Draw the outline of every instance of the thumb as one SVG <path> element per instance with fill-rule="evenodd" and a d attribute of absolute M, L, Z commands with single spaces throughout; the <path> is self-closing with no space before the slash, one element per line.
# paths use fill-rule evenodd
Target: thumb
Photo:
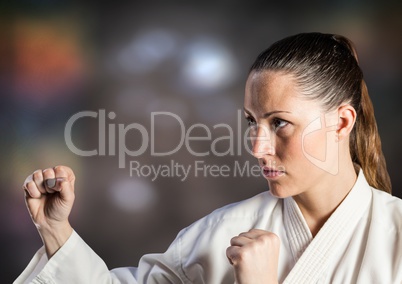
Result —
<path fill-rule="evenodd" d="M 45 184 L 48 188 L 53 190 L 56 191 L 60 192 L 62 189 L 62 182 L 65 181 L 65 178 L 61 177 L 57 178 L 53 178 L 45 180 Z"/>
<path fill-rule="evenodd" d="M 62 199 L 70 200 L 73 195 L 74 188 L 74 186 L 71 182 L 66 179 L 68 178 L 60 177 L 56 177 L 58 178 L 53 178 L 45 180 L 45 186 L 55 192 L 59 192 Z"/>

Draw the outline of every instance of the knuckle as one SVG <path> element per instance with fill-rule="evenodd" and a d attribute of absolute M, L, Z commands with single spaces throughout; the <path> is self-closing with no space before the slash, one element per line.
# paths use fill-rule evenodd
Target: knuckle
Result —
<path fill-rule="evenodd" d="M 60 165 L 53 167 L 53 169 L 55 172 L 56 173 L 64 172 L 65 170 L 64 171 L 64 166 Z"/>
<path fill-rule="evenodd" d="M 264 243 L 268 245 L 275 246 L 279 245 L 280 241 L 279 237 L 275 234 L 274 233 L 270 233 L 262 236 Z"/>
<path fill-rule="evenodd" d="M 273 234 L 272 237 L 272 243 L 277 246 L 279 246 L 281 241 L 280 242 L 280 238 L 275 234 Z"/>
<path fill-rule="evenodd" d="M 257 245 L 266 245 L 268 242 L 268 238 L 264 235 L 257 237 L 254 243 Z"/>
<path fill-rule="evenodd" d="M 230 244 L 233 245 L 236 243 L 237 243 L 238 240 L 240 235 L 238 236 L 233 237 L 230 241 Z"/>
<path fill-rule="evenodd" d="M 243 247 L 231 247 L 233 246 L 226 248 L 226 254 L 227 256 L 230 260 L 232 264 L 232 265 L 236 266 L 241 264 L 243 262 L 247 261 L 250 255 L 250 250 Z"/>
<path fill-rule="evenodd" d="M 53 169 L 51 168 L 45 168 L 47 169 L 43 170 L 43 174 L 52 174 L 53 173 Z"/>
<path fill-rule="evenodd" d="M 53 168 L 57 176 L 58 175 L 62 175 L 68 177 L 70 178 L 68 179 L 74 180 L 75 178 L 75 176 L 71 168 L 67 166 L 62 165 L 58 165 Z"/>
<path fill-rule="evenodd" d="M 227 257 L 231 258 L 232 254 L 232 247 L 231 246 L 226 249 L 226 253 Z"/>
<path fill-rule="evenodd" d="M 271 232 L 268 234 L 268 236 L 270 240 L 270 241 L 274 242 L 279 241 L 279 237 L 275 234 Z"/>
<path fill-rule="evenodd" d="M 233 265 L 236 266 L 240 264 L 243 260 L 242 255 L 238 253 L 233 255 L 232 254 L 231 258 Z"/>
<path fill-rule="evenodd" d="M 54 167 L 54 169 L 59 171 L 68 172 L 72 170 L 67 166 L 62 165 L 58 165 Z"/>
<path fill-rule="evenodd" d="M 31 192 L 31 193 L 35 191 L 36 185 L 34 181 L 30 181 L 26 183 L 25 188 Z"/>
<path fill-rule="evenodd" d="M 67 176 L 67 173 L 64 166 L 57 166 L 53 168 L 54 170 L 55 176 L 58 177 L 63 177 Z"/>
<path fill-rule="evenodd" d="M 276 234 L 268 232 L 264 234 L 263 234 L 258 237 L 257 236 L 256 242 L 258 245 L 269 246 L 277 246 L 279 243 L 279 238 Z"/>
<path fill-rule="evenodd" d="M 32 175 L 33 179 L 35 180 L 39 180 L 39 181 L 43 179 L 42 170 L 36 170 Z"/>
<path fill-rule="evenodd" d="M 246 237 L 247 236 L 249 232 L 243 232 L 239 234 L 238 237 Z"/>
<path fill-rule="evenodd" d="M 33 174 L 32 174 L 28 176 L 27 177 L 24 182 L 23 185 L 25 186 L 29 181 L 33 180 Z"/>
<path fill-rule="evenodd" d="M 244 248 L 240 248 L 237 254 L 237 260 L 238 262 L 245 261 L 248 259 L 249 259 L 250 255 L 252 250 L 251 250 Z"/>
<path fill-rule="evenodd" d="M 267 233 L 268 234 L 264 234 L 259 237 L 259 239 L 264 240 L 262 241 L 269 242 L 271 239 L 271 234 Z"/>

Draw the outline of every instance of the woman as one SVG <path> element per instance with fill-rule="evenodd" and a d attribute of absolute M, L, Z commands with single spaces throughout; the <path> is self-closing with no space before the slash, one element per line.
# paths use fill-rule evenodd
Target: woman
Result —
<path fill-rule="evenodd" d="M 91 250 L 71 227 L 68 220 L 74 199 L 74 175 L 71 169 L 62 166 L 34 172 L 24 183 L 27 207 L 45 244 L 15 283 L 101 283 L 357 283 L 402 283 L 402 201 L 389 195 L 391 186 L 380 144 L 372 106 L 354 48 L 349 40 L 342 36 L 316 33 L 308 33 L 288 37 L 274 44 L 258 56 L 252 67 L 246 84 L 244 110 L 249 123 L 254 156 L 258 159 L 270 190 L 252 198 L 217 210 L 182 231 L 164 254 L 145 255 L 140 261 L 138 268 L 120 268 L 109 271 L 101 259 Z"/>

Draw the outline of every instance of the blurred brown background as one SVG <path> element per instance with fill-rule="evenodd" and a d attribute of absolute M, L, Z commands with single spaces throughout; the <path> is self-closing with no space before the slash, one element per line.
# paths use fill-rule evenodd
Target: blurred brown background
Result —
<path fill-rule="evenodd" d="M 171 161 L 188 166 L 199 160 L 209 165 L 255 164 L 254 159 L 242 149 L 242 155 L 235 155 L 195 157 L 183 147 L 175 154 L 163 157 L 152 157 L 149 146 L 145 153 L 137 157 L 126 157 L 126 168 L 119 168 L 117 155 L 82 157 L 71 152 L 65 144 L 64 129 L 69 118 L 78 112 L 103 110 L 117 114 L 114 119 L 106 118 L 106 124 L 123 124 L 140 123 L 150 132 L 152 111 L 166 111 L 174 113 L 184 121 L 186 130 L 195 123 L 205 124 L 212 131 L 212 140 L 229 134 L 223 129 L 213 129 L 214 125 L 224 123 L 237 130 L 237 111 L 242 108 L 244 82 L 250 65 L 259 52 L 275 41 L 298 32 L 317 31 L 344 34 L 355 42 L 374 106 L 395 195 L 402 197 L 402 176 L 399 169 L 402 150 L 401 76 L 402 72 L 402 5 L 400 1 L 280 1 L 273 4 L 268 1 L 132 1 L 126 4 L 68 1 L 3 1 L 0 5 L 0 149 L 1 153 L 0 244 L 1 248 L 0 269 L 0 283 L 11 283 L 19 274 L 42 244 L 25 208 L 21 186 L 26 176 L 36 169 L 63 164 L 74 168 L 77 178 L 77 197 L 71 220 L 75 229 L 111 268 L 122 266 L 135 266 L 143 253 L 164 251 L 180 230 L 211 211 L 226 204 L 250 197 L 268 188 L 263 178 L 247 177 L 203 177 L 192 174 L 183 182 L 180 177 L 159 177 L 154 181 L 149 178 L 130 176 L 129 161 L 136 161 L 142 165 L 169 165 Z M 98 119 L 84 117 L 73 126 L 72 139 L 77 147 L 87 150 L 98 148 Z M 180 127 L 173 118 L 159 119 L 155 127 L 155 147 L 158 152 L 172 150 L 179 141 Z M 138 132 L 128 131 L 125 143 L 129 149 L 137 150 L 142 143 Z M 211 151 L 209 141 L 191 143 L 193 150 L 200 152 Z M 222 153 L 229 148 L 224 141 L 216 145 Z M 205 131 L 193 131 L 192 136 L 205 136 Z M 244 132 L 246 125 L 242 118 L 241 125 Z"/>

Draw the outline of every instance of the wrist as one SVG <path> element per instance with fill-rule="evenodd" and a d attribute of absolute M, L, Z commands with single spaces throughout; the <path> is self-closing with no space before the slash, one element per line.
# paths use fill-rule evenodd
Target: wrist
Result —
<path fill-rule="evenodd" d="M 57 226 L 51 226 L 41 227 L 37 229 L 42 239 L 46 252 L 48 259 L 49 259 L 62 247 L 72 234 L 73 230 L 71 226 L 68 221 L 66 223 L 55 225 Z"/>

